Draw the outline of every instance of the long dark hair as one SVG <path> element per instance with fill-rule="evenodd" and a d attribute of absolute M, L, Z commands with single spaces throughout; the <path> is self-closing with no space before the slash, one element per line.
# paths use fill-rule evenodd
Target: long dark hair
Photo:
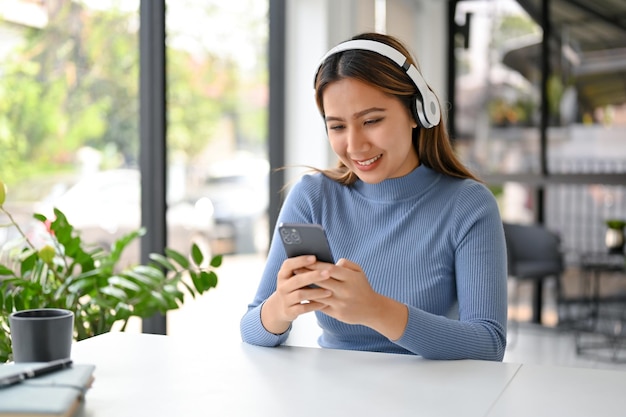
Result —
<path fill-rule="evenodd" d="M 321 115 L 325 115 L 323 104 L 323 94 L 326 87 L 331 83 L 346 78 L 353 78 L 373 86 L 390 95 L 397 97 L 410 112 L 411 104 L 417 93 L 417 88 L 404 70 L 391 60 L 375 52 L 363 50 L 347 50 L 330 56 L 320 65 L 315 82 L 315 94 L 317 106 Z M 450 142 L 448 134 L 443 122 L 432 128 L 421 128 L 418 120 L 418 127 L 412 131 L 412 142 L 420 163 L 440 173 L 459 178 L 469 178 L 478 180 L 458 159 Z M 363 33 L 352 38 L 353 41 L 359 39 L 376 41 L 386 44 L 403 53 L 414 66 L 419 69 L 416 61 L 411 55 L 406 47 L 398 39 L 391 36 L 377 33 Z M 345 185 L 352 184 L 359 178 L 340 161 L 338 166 L 332 169 L 320 170 L 323 174 Z"/>

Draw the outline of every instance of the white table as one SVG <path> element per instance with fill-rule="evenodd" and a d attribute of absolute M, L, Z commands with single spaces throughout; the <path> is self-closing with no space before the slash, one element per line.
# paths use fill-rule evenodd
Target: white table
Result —
<path fill-rule="evenodd" d="M 228 345 L 219 343 L 198 345 L 174 337 L 126 333 L 110 333 L 77 343 L 73 346 L 72 357 L 76 363 L 94 363 L 96 367 L 94 384 L 87 394 L 83 416 L 243 416 L 247 417 L 270 416 L 304 417 L 309 416 L 484 416 L 518 370 L 521 365 L 473 361 L 429 361 L 415 356 L 296 347 L 263 348 L 239 343 Z"/>
<path fill-rule="evenodd" d="M 626 408 L 622 399 L 626 376 L 623 372 L 544 367 L 481 361 L 429 361 L 416 356 L 297 347 L 262 348 L 239 343 L 221 343 L 191 342 L 187 339 L 154 335 L 126 333 L 110 333 L 76 343 L 71 354 L 76 363 L 92 363 L 96 365 L 94 386 L 88 391 L 82 416 L 204 416 L 288 417 L 327 416 L 491 416 L 555 416 L 624 415 Z"/>
<path fill-rule="evenodd" d="M 626 416 L 626 372 L 618 371 L 532 365 L 523 364 L 520 369 L 488 415 L 490 417 L 538 417 L 542 416 L 593 417 Z"/>

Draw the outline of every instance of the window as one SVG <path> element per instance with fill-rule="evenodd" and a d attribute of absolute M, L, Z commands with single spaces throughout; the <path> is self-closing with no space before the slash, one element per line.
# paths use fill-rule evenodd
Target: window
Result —
<path fill-rule="evenodd" d="M 515 222 L 541 221 L 561 233 L 566 247 L 574 259 L 582 252 L 605 250 L 603 239 L 606 219 L 626 217 L 624 178 L 626 171 L 626 113 L 626 25 L 613 18 L 626 12 L 626 5 L 608 1 L 597 1 L 590 4 L 560 0 L 551 1 L 544 17 L 544 2 L 537 0 L 503 0 L 499 1 L 459 1 L 455 13 L 455 22 L 458 26 L 455 50 L 455 113 L 452 130 L 458 152 L 470 167 L 492 185 L 500 202 L 503 219 Z"/>

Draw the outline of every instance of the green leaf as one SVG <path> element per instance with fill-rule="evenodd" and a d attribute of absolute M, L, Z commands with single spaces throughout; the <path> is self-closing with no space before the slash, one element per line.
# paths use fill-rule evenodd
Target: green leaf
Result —
<path fill-rule="evenodd" d="M 56 290 L 55 298 L 60 298 L 62 293 L 66 291 L 70 294 L 76 294 L 79 296 L 92 292 L 97 288 L 98 282 L 98 275 L 100 271 L 96 270 L 91 270 L 76 276 L 72 275 L 66 278 L 65 282 Z"/>
<path fill-rule="evenodd" d="M 149 276 L 135 271 L 136 270 L 131 270 L 121 273 L 120 275 L 131 279 L 139 283 L 144 284 L 142 287 L 144 288 L 153 286 L 158 283 L 159 280 L 155 280 Z"/>
<path fill-rule="evenodd" d="M 80 239 L 76 238 L 70 238 L 72 239 L 68 239 L 65 245 L 65 250 L 67 255 L 73 257 L 75 257 L 81 254 L 81 243 Z"/>
<path fill-rule="evenodd" d="M 157 253 L 153 253 L 149 255 L 150 259 L 151 259 L 159 264 L 165 268 L 170 270 L 172 271 L 176 271 L 176 267 L 169 261 L 169 259 L 162 255 Z"/>
<path fill-rule="evenodd" d="M 179 307 L 179 301 L 175 294 L 172 294 L 165 292 L 161 293 L 160 294 L 162 295 L 166 305 L 166 310 L 178 309 Z"/>
<path fill-rule="evenodd" d="M 67 287 L 67 291 L 74 294 L 85 294 L 90 292 L 97 287 L 95 285 L 97 280 L 93 279 L 85 279 L 83 280 L 79 280 L 75 281 Z"/>
<path fill-rule="evenodd" d="M 167 306 L 168 310 L 175 310 L 179 308 L 181 303 L 177 298 L 169 300 L 168 299 L 168 304 Z"/>
<path fill-rule="evenodd" d="M 0 286 L 5 286 L 9 289 L 12 287 L 25 287 L 31 285 L 31 281 L 30 280 L 19 277 L 12 277 L 8 278 L 3 278 L 0 282 Z"/>
<path fill-rule="evenodd" d="M 195 271 L 189 271 L 189 275 L 195 288 L 198 293 L 202 293 L 202 287 L 203 285 L 199 273 Z"/>
<path fill-rule="evenodd" d="M 141 287 L 134 282 L 124 277 L 118 275 L 114 275 L 108 279 L 109 284 L 118 287 L 125 288 L 132 291 L 137 292 L 141 291 Z"/>
<path fill-rule="evenodd" d="M 211 259 L 210 264 L 211 266 L 216 268 L 220 266 L 221 266 L 223 259 L 223 255 L 220 254 L 215 256 Z"/>
<path fill-rule="evenodd" d="M 187 269 L 188 269 L 190 265 L 188 259 L 180 253 L 174 250 L 169 248 L 165 248 L 165 254 L 170 258 L 179 264 L 182 268 Z"/>
<path fill-rule="evenodd" d="M 203 263 L 204 258 L 203 254 L 199 247 L 196 243 L 192 243 L 191 253 L 193 262 L 198 266 L 199 266 Z"/>
<path fill-rule="evenodd" d="M 61 243 L 65 248 L 66 254 L 73 257 L 75 253 L 74 250 L 79 247 L 81 242 L 79 238 L 74 236 L 74 228 L 68 221 L 64 213 L 57 208 L 53 209 L 55 217 L 54 221 L 50 224 L 50 228 L 53 232 L 59 243 Z"/>
<path fill-rule="evenodd" d="M 125 300 L 128 298 L 126 293 L 122 290 L 118 288 L 111 286 L 107 286 L 109 287 L 104 287 L 100 288 L 100 292 L 103 294 L 109 295 L 120 300 Z"/>
<path fill-rule="evenodd" d="M 186 282 L 181 280 L 180 282 L 184 285 L 191 296 L 195 299 L 196 293 L 195 288 L 190 285 Z"/>
<path fill-rule="evenodd" d="M 128 304 L 119 302 L 116 306 L 115 309 L 115 321 L 122 320 L 126 320 L 131 317 L 133 313 L 132 309 Z"/>
<path fill-rule="evenodd" d="M 127 234 L 116 240 L 112 246 L 111 258 L 116 262 L 120 259 L 123 252 L 128 245 L 141 236 L 145 235 L 146 231 L 143 227 Z"/>
<path fill-rule="evenodd" d="M 176 286 L 172 285 L 166 285 L 163 287 L 163 291 L 169 294 L 182 301 L 184 300 L 184 293 L 177 288 Z"/>
<path fill-rule="evenodd" d="M 35 265 L 39 259 L 36 251 L 28 251 L 30 252 L 21 262 L 21 267 L 20 271 L 21 275 L 28 275 L 28 272 L 32 271 L 34 269 Z"/>
<path fill-rule="evenodd" d="M 168 303 L 164 296 L 159 292 L 155 291 L 151 291 L 152 298 L 156 301 L 160 308 L 165 309 L 167 308 Z"/>
<path fill-rule="evenodd" d="M 6 198 L 7 187 L 6 186 L 1 180 L 0 182 L 0 207 L 2 207 L 5 202 Z"/>
<path fill-rule="evenodd" d="M 0 276 L 5 276 L 14 275 L 12 270 L 4 266 L 5 265 L 0 265 Z"/>
<path fill-rule="evenodd" d="M 80 274 L 68 277 L 68 279 L 74 281 L 81 280 L 89 278 L 95 278 L 103 274 L 103 273 L 104 272 L 99 269 L 90 269 L 92 270 L 85 271 Z"/>
<path fill-rule="evenodd" d="M 47 217 L 42 214 L 36 213 L 32 215 L 35 219 L 40 221 L 43 222 L 47 221 Z"/>
<path fill-rule="evenodd" d="M 202 286 L 201 293 L 217 286 L 217 275 L 212 271 L 206 272 L 208 271 L 201 271 L 200 274 L 200 279 L 202 283 Z"/>
<path fill-rule="evenodd" d="M 65 304 L 64 308 L 72 310 L 76 310 L 76 305 L 75 305 L 78 298 L 75 294 L 71 293 L 67 295 Z M 60 297 L 54 297 L 58 299 Z"/>
<path fill-rule="evenodd" d="M 163 271 L 155 267 L 142 265 L 137 265 L 132 269 L 136 272 L 144 275 L 149 277 L 156 282 L 160 282 L 166 279 Z"/>

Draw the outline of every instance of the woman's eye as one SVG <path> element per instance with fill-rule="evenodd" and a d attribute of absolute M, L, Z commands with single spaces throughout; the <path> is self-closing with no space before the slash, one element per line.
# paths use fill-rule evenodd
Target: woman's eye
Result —
<path fill-rule="evenodd" d="M 384 119 L 382 118 L 378 118 L 374 119 L 366 120 L 364 124 L 368 125 L 375 124 Z"/>
<path fill-rule="evenodd" d="M 334 131 L 340 130 L 344 128 L 344 125 L 332 125 L 327 128 L 330 130 L 336 130 Z"/>

